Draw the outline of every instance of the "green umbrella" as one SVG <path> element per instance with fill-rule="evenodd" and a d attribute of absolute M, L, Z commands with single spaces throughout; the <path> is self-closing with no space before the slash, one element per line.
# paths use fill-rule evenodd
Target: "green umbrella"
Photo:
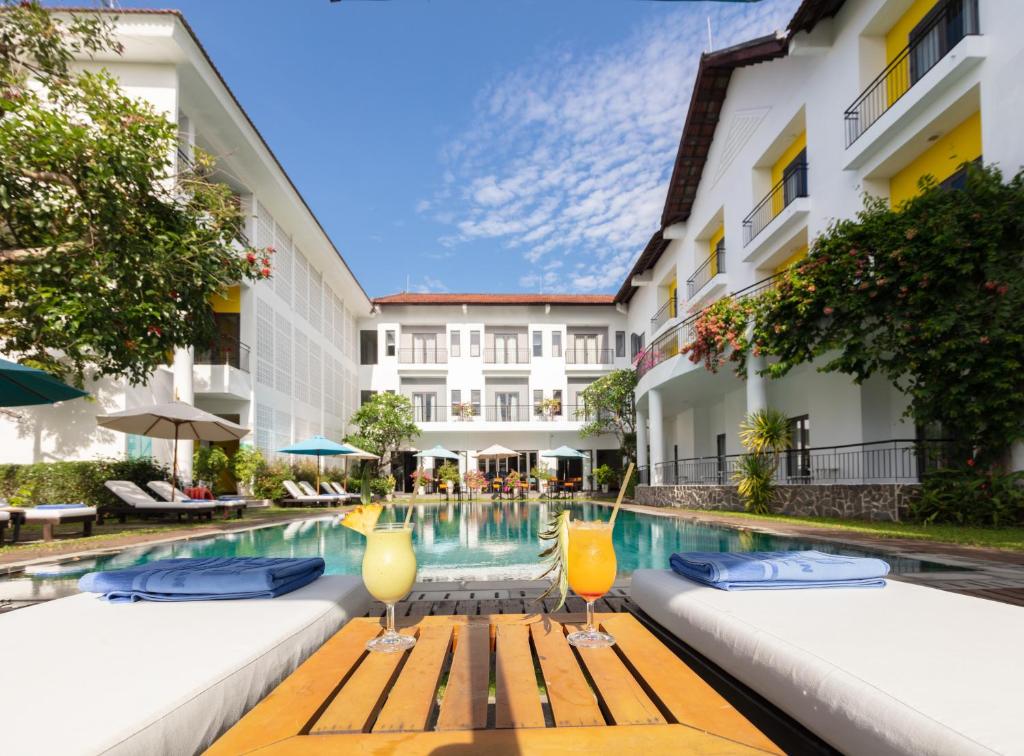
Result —
<path fill-rule="evenodd" d="M 43 371 L 0 358 L 0 406 L 7 407 L 49 404 L 86 396 L 88 392 L 66 385 L 50 374 Z"/>
<path fill-rule="evenodd" d="M 320 494 L 320 482 L 321 456 L 332 456 L 352 454 L 356 451 L 354 447 L 349 447 L 326 438 L 321 435 L 317 435 L 278 450 L 282 453 L 316 456 L 317 462 L 316 493 Z"/>

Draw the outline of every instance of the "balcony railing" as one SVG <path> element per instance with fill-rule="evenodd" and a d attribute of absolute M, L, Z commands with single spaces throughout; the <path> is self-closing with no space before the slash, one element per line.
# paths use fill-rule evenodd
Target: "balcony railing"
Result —
<path fill-rule="evenodd" d="M 521 404 L 519 405 L 488 405 L 484 407 L 484 416 L 486 421 L 491 422 L 527 422 L 533 419 L 533 406 Z"/>
<path fill-rule="evenodd" d="M 565 362 L 569 365 L 604 365 L 611 364 L 613 360 L 613 352 L 609 349 L 601 349 L 596 348 L 577 348 L 566 350 L 565 355 Z"/>
<path fill-rule="evenodd" d="M 222 334 L 205 346 L 196 346 L 193 363 L 197 365 L 223 365 L 232 367 L 246 372 L 250 372 L 250 347 L 236 338 Z"/>
<path fill-rule="evenodd" d="M 400 364 L 446 364 L 448 361 L 448 353 L 446 348 L 442 347 L 420 347 L 416 348 L 407 348 L 398 350 L 398 359 Z"/>
<path fill-rule="evenodd" d="M 873 124 L 892 107 L 959 42 L 965 37 L 979 34 L 978 0 L 948 0 L 939 7 L 931 20 L 870 84 L 845 112 L 846 146 L 850 146 Z"/>
<path fill-rule="evenodd" d="M 787 207 L 797 198 L 808 197 L 807 162 L 798 164 L 780 180 L 743 220 L 744 238 L 744 247 L 748 244 L 759 234 Z"/>
<path fill-rule="evenodd" d="M 638 380 L 657 365 L 677 355 L 695 339 L 695 324 L 703 309 L 672 327 L 657 337 L 645 351 L 638 355 L 634 362 Z M 781 274 L 776 274 L 729 295 L 735 299 L 742 299 L 759 294 L 773 287 Z"/>
<path fill-rule="evenodd" d="M 530 361 L 530 349 L 525 349 L 508 348 L 504 349 L 484 349 L 484 362 L 488 364 L 510 364 L 514 365 L 523 364 L 528 364 Z"/>
<path fill-rule="evenodd" d="M 725 250 L 723 245 L 713 252 L 687 281 L 687 299 L 691 299 L 717 274 L 725 272 Z"/>
<path fill-rule="evenodd" d="M 414 422 L 418 423 L 425 422 L 443 422 L 447 421 L 448 415 L 448 407 L 437 405 L 435 406 L 413 406 Z"/>
<path fill-rule="evenodd" d="M 672 295 L 661 306 L 655 313 L 651 319 L 652 331 L 656 330 L 662 325 L 670 319 L 676 317 L 678 312 L 677 305 L 677 299 L 676 295 Z"/>
<path fill-rule="evenodd" d="M 896 440 L 790 450 L 781 453 L 774 481 L 782 485 L 849 485 L 875 483 L 916 483 L 929 472 L 948 464 L 952 445 L 949 441 Z M 653 485 L 735 485 L 734 474 L 743 455 L 733 454 L 673 460 L 655 465 Z M 652 486 L 649 467 L 640 468 L 639 482 Z"/>

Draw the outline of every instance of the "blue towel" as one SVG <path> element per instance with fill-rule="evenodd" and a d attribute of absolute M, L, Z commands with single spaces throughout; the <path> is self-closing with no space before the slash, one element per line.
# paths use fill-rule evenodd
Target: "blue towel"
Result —
<path fill-rule="evenodd" d="M 326 568 L 322 558 L 265 558 L 255 557 L 237 558 L 216 557 L 197 559 L 171 559 L 152 562 L 121 570 L 88 573 L 79 580 L 79 590 L 100 593 L 112 604 L 145 600 L 158 601 L 188 601 L 263 598 L 272 598 L 300 588 L 321 576 Z"/>
<path fill-rule="evenodd" d="M 246 496 L 240 495 L 222 495 L 217 497 L 217 501 L 233 501 L 244 500 Z"/>
<path fill-rule="evenodd" d="M 778 552 L 724 553 L 720 552 L 694 552 L 671 555 L 670 566 L 677 573 L 696 582 L 723 590 L 747 590 L 803 588 L 862 587 L 883 587 L 890 567 L 884 560 L 828 554 L 815 551 L 782 551 Z"/>
<path fill-rule="evenodd" d="M 79 509 L 88 506 L 83 503 L 66 503 L 64 504 L 41 504 L 34 507 L 35 509 L 50 510 L 58 510 Z"/>

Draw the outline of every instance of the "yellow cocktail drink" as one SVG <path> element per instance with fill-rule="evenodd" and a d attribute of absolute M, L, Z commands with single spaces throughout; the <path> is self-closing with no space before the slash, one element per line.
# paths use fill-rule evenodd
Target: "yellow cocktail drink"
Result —
<path fill-rule="evenodd" d="M 568 574 L 569 585 L 578 595 L 588 601 L 595 601 L 610 590 L 616 577 L 617 565 L 612 539 L 612 529 L 607 522 L 569 521 Z"/>
<path fill-rule="evenodd" d="M 384 634 L 369 641 L 366 646 L 370 651 L 389 653 L 403 651 L 415 645 L 416 639 L 411 635 L 401 635 L 395 630 L 394 613 L 394 604 L 408 595 L 415 581 L 417 568 L 415 555 L 412 545 L 412 525 L 400 523 L 377 524 L 367 535 L 367 544 L 362 564 L 363 581 L 369 593 L 378 600 L 386 604 L 386 628 Z"/>

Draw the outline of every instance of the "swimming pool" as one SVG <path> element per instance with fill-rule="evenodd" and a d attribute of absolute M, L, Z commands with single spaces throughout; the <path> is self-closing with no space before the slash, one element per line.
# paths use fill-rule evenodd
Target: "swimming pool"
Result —
<path fill-rule="evenodd" d="M 537 578 L 543 571 L 537 555 L 541 549 L 538 535 L 551 515 L 553 505 L 545 502 L 481 502 L 418 505 L 414 518 L 414 543 L 419 567 L 418 578 L 425 581 L 521 579 Z M 10 579 L 52 584 L 72 581 L 89 571 L 121 568 L 166 558 L 228 556 L 323 556 L 329 574 L 359 574 L 365 539 L 359 534 L 338 524 L 336 514 L 324 517 L 208 537 L 131 548 L 115 553 L 32 566 Z M 638 568 L 667 568 L 670 554 L 681 551 L 747 551 L 816 549 L 831 553 L 867 556 L 870 552 L 831 543 L 742 530 L 622 510 L 613 533 L 620 577 Z M 944 564 L 873 554 L 891 563 L 893 574 L 948 569 Z M 611 508 L 604 504 L 582 503 L 572 506 L 574 519 L 607 519 Z M 403 519 L 407 507 L 396 504 L 395 517 Z"/>

